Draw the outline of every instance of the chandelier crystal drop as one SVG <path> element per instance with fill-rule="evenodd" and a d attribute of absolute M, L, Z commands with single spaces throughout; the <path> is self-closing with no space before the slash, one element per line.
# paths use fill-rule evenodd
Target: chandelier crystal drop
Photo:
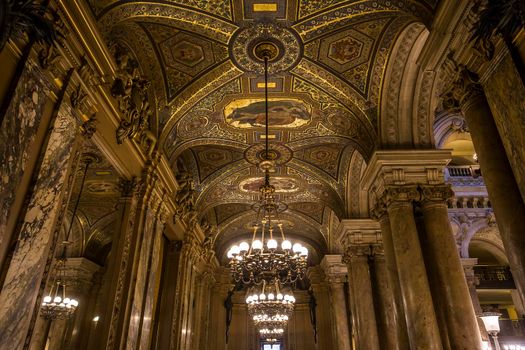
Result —
<path fill-rule="evenodd" d="M 230 268 L 235 282 L 241 282 L 245 284 L 259 284 L 264 280 L 277 277 L 281 283 L 293 283 L 305 276 L 307 265 L 308 249 L 299 243 L 293 243 L 285 237 L 282 223 L 279 219 L 279 212 L 275 197 L 275 188 L 270 182 L 270 172 L 275 166 L 274 162 L 269 158 L 268 107 L 268 61 L 273 57 L 265 42 L 256 47 L 262 60 L 264 60 L 265 74 L 265 147 L 264 160 L 260 162 L 259 167 L 265 174 L 264 183 L 260 188 L 260 202 L 258 206 L 257 224 L 253 226 L 252 238 L 250 243 L 245 241 L 231 246 L 226 255 L 230 260 Z M 276 230 L 278 237 L 273 235 Z"/>

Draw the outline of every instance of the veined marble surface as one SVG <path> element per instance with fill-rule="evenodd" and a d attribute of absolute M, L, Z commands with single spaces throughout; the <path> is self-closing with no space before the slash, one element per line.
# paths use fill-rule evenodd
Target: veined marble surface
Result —
<path fill-rule="evenodd" d="M 138 269 L 136 278 L 132 304 L 131 316 L 129 322 L 129 324 L 126 349 L 138 349 L 138 338 L 141 326 L 141 322 L 143 315 L 143 305 L 148 269 L 149 259 L 150 261 L 151 248 L 153 243 L 155 223 L 155 215 L 151 208 L 146 208 L 145 221 L 143 228 L 142 239 L 142 243 L 140 244 L 139 261 Z"/>
<path fill-rule="evenodd" d="M 1 162 L 0 173 L 0 247 L 8 243 L 9 239 L 6 226 L 13 203 L 31 153 L 36 134 L 42 117 L 44 106 L 46 102 L 46 86 L 42 81 L 35 67 L 28 66 L 21 76 L 11 102 L 4 117 L 0 130 L 0 158 Z"/>
<path fill-rule="evenodd" d="M 498 66 L 494 71 L 492 76 L 483 87 L 493 115 L 499 133 L 523 199 L 525 200 L 525 167 L 523 167 L 525 160 L 525 87 L 515 67 L 511 57 L 507 54 L 501 61 Z"/>
<path fill-rule="evenodd" d="M 148 279 L 146 294 L 146 300 L 144 305 L 143 322 L 141 330 L 140 345 L 140 349 L 150 349 L 152 323 L 154 316 L 154 311 L 156 303 L 156 295 L 159 288 L 160 280 L 162 244 L 162 238 L 164 227 L 164 225 L 158 218 L 155 226 L 154 241 L 152 251 L 151 262 Z"/>
<path fill-rule="evenodd" d="M 11 261 L 0 297 L 0 338 L 5 349 L 21 349 L 24 343 L 34 309 L 40 286 L 55 228 L 55 222 L 59 214 L 68 176 L 75 153 L 77 129 L 76 123 L 72 116 L 62 107 L 55 121 L 44 156 L 25 217 L 21 226 L 21 233 Z"/>

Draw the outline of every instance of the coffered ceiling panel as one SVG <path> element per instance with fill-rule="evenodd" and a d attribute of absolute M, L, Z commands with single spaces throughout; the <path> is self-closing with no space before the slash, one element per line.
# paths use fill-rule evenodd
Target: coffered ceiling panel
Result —
<path fill-rule="evenodd" d="M 158 126 L 158 143 L 176 173 L 180 162 L 192 173 L 197 193 L 196 204 L 202 218 L 207 218 L 219 227 L 219 242 L 227 242 L 240 235 L 248 216 L 256 215 L 253 206 L 258 199 L 263 174 L 257 166 L 264 157 L 264 88 L 263 63 L 254 55 L 254 47 L 263 41 L 274 48 L 277 57 L 269 63 L 269 145 L 271 158 L 277 163 L 272 177 L 283 217 L 289 222 L 291 231 L 321 251 L 327 247 L 324 213 L 330 211 L 340 218 L 347 216 L 350 200 L 348 186 L 357 186 L 359 173 L 349 174 L 351 158 L 358 153 L 365 163 L 377 145 L 381 89 L 389 55 L 400 32 L 413 22 L 430 25 L 436 0 L 372 0 L 368 1 L 312 0 L 176 0 L 170 1 L 88 0 L 101 31 L 110 44 L 116 42 L 128 48 L 137 60 L 144 78 L 151 81 L 150 99 L 156 110 L 153 116 Z"/>

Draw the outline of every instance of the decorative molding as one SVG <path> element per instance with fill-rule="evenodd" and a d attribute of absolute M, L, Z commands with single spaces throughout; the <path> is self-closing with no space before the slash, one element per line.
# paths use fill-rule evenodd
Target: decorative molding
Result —
<path fill-rule="evenodd" d="M 320 264 L 320 266 L 324 272 L 327 282 L 331 284 L 342 283 L 346 282 L 347 278 L 348 270 L 346 265 L 343 261 L 343 257 L 340 255 L 325 255 Z"/>

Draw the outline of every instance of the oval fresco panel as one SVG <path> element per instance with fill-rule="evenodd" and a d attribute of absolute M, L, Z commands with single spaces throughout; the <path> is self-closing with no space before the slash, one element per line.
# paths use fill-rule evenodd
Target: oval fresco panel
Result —
<path fill-rule="evenodd" d="M 270 183 L 274 186 L 277 193 L 288 193 L 297 192 L 299 189 L 299 185 L 296 180 L 291 178 L 279 177 L 271 177 Z M 263 178 L 257 177 L 259 178 L 249 178 L 241 181 L 239 185 L 239 189 L 244 192 L 259 192 L 260 187 L 265 183 Z"/>
<path fill-rule="evenodd" d="M 311 121 L 311 106 L 298 99 L 287 99 L 269 98 L 269 126 L 285 128 L 299 127 L 305 125 Z M 253 128 L 264 127 L 265 123 L 265 103 L 264 99 L 239 99 L 231 102 L 224 107 L 224 114 L 226 123 L 232 126 L 240 128 Z"/>

